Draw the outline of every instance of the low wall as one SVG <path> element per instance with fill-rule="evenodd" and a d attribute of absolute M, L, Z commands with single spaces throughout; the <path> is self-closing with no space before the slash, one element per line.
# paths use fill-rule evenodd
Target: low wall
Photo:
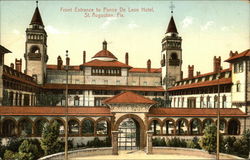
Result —
<path fill-rule="evenodd" d="M 93 156 L 98 155 L 111 155 L 112 153 L 112 147 L 106 147 L 102 148 L 91 148 L 78 150 L 70 151 L 68 153 L 68 158 L 79 157 Z M 61 153 L 58 153 L 46 156 L 39 159 L 40 160 L 62 160 L 64 159 L 64 155 L 65 153 L 63 152 L 59 152 Z"/>
<path fill-rule="evenodd" d="M 180 154 L 181 155 L 194 156 L 207 158 L 211 159 L 215 158 L 215 155 L 213 154 L 207 154 L 209 153 L 203 150 L 195 149 L 186 148 L 170 147 L 153 147 L 153 154 L 166 154 L 170 155 L 172 154 L 176 155 Z M 220 154 L 220 159 L 245 159 L 243 158 L 227 154 L 221 153 Z"/>

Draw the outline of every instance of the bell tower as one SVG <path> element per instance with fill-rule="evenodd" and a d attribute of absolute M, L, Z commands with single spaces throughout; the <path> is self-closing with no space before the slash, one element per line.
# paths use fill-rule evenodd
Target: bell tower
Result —
<path fill-rule="evenodd" d="M 26 30 L 26 35 L 25 52 L 24 57 L 26 62 L 25 67 L 25 73 L 37 79 L 37 83 L 39 84 L 43 84 L 46 76 L 46 64 L 48 60 L 47 51 L 47 34 L 44 28 L 43 22 L 40 14 L 38 6 L 38 2 L 36 0 L 36 8 L 29 26 Z"/>
<path fill-rule="evenodd" d="M 181 80 L 182 78 L 182 73 L 181 69 L 182 65 L 182 49 L 181 47 L 182 39 L 178 34 L 178 33 L 173 16 L 173 15 L 172 15 L 168 25 L 167 30 L 162 41 L 161 61 L 162 73 L 162 84 L 165 89 L 169 88 L 177 81 Z M 173 10 L 170 12 L 173 14 Z M 170 8 L 173 9 L 173 6 Z"/>

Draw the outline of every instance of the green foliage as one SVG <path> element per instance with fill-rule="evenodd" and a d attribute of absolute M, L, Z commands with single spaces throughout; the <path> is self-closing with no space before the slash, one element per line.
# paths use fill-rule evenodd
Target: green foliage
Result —
<path fill-rule="evenodd" d="M 221 151 L 222 152 L 229 154 L 233 154 L 235 152 L 234 145 L 233 145 L 236 140 L 236 138 L 235 137 L 227 136 L 229 137 L 225 137 L 223 140 L 223 144 L 224 146 Z"/>
<path fill-rule="evenodd" d="M 167 145 L 165 140 L 166 139 L 162 138 L 156 137 L 158 138 L 153 138 L 152 141 L 152 145 L 155 146 L 166 146 Z"/>
<path fill-rule="evenodd" d="M 90 147 L 91 149 L 91 147 L 95 148 L 100 147 L 110 147 L 111 145 L 111 141 L 110 137 L 108 137 L 104 140 L 101 140 L 97 137 L 95 137 L 94 140 L 90 141 L 88 141 L 86 147 Z"/>
<path fill-rule="evenodd" d="M 10 101 L 8 92 L 5 90 L 3 92 L 3 96 L 2 105 L 4 106 L 8 106 L 12 103 Z"/>
<path fill-rule="evenodd" d="M 48 93 L 42 93 L 37 95 L 37 105 L 40 106 L 55 106 L 60 102 L 63 97 L 63 95 L 59 94 L 55 94 L 51 92 L 46 92 Z"/>
<path fill-rule="evenodd" d="M 158 103 L 153 106 L 155 107 L 165 107 L 165 105 L 166 101 L 164 99 L 160 98 L 154 98 L 152 99 Z"/>
<path fill-rule="evenodd" d="M 3 158 L 5 160 L 14 160 L 18 159 L 18 154 L 10 150 L 5 150 Z"/>
<path fill-rule="evenodd" d="M 199 144 L 199 139 L 196 137 L 194 137 L 191 141 L 187 141 L 187 148 L 192 148 L 201 149 L 200 145 Z"/>
<path fill-rule="evenodd" d="M 216 147 L 217 141 L 216 142 L 217 135 L 216 133 L 217 129 L 215 125 L 214 124 L 210 124 L 212 125 L 208 125 L 205 129 L 204 131 L 204 135 L 201 139 L 200 142 L 200 146 L 205 150 L 209 152 L 209 153 L 214 152 L 216 151 Z"/>
<path fill-rule="evenodd" d="M 63 150 L 63 147 L 58 138 L 59 136 L 59 125 L 56 121 L 51 125 L 47 125 L 44 129 L 42 135 L 41 142 L 41 146 L 44 151 L 45 155 L 47 155 L 59 152 Z"/>
<path fill-rule="evenodd" d="M 32 142 L 28 140 L 24 140 L 20 146 L 19 149 L 18 155 L 20 160 L 34 160 L 38 158 L 40 158 L 36 156 L 40 153 L 38 153 L 38 149 L 36 145 L 32 144 Z"/>
<path fill-rule="evenodd" d="M 179 147 L 186 148 L 187 146 L 187 141 L 186 143 L 185 139 L 181 139 L 176 137 L 173 138 L 168 140 L 167 142 L 167 146 L 172 147 Z"/>

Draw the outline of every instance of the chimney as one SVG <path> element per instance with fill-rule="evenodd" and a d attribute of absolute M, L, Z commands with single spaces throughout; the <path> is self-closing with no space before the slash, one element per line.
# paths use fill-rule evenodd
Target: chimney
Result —
<path fill-rule="evenodd" d="M 193 78 L 194 69 L 194 65 L 190 66 L 189 64 L 188 67 L 188 78 Z"/>
<path fill-rule="evenodd" d="M 107 50 L 107 43 L 104 39 L 103 46 L 103 50 Z"/>
<path fill-rule="evenodd" d="M 196 74 L 196 76 L 199 76 L 200 75 L 200 71 L 197 71 Z"/>
<path fill-rule="evenodd" d="M 83 64 L 86 63 L 86 51 L 83 51 Z"/>
<path fill-rule="evenodd" d="M 127 64 L 128 66 L 129 61 L 129 57 L 128 52 L 126 52 L 125 57 L 125 64 Z"/>
<path fill-rule="evenodd" d="M 147 62 L 147 71 L 150 72 L 151 70 L 151 62 L 150 58 Z"/>
<path fill-rule="evenodd" d="M 60 56 L 58 56 L 57 59 L 57 69 L 60 70 L 61 70 L 63 62 Z"/>
<path fill-rule="evenodd" d="M 14 68 L 14 63 L 11 63 L 10 66 L 13 70 Z"/>
<path fill-rule="evenodd" d="M 68 56 L 66 59 L 66 65 L 68 65 L 69 67 L 70 63 L 70 58 Z"/>
<path fill-rule="evenodd" d="M 22 59 L 18 60 L 19 59 L 15 59 L 15 68 L 18 72 L 22 72 Z"/>
<path fill-rule="evenodd" d="M 221 69 L 221 59 L 220 55 L 217 59 L 216 56 L 214 56 L 214 72 L 216 72 L 216 73 L 220 71 Z"/>

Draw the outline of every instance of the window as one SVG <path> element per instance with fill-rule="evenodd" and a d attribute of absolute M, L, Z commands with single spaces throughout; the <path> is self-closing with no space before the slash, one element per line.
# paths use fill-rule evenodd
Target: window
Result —
<path fill-rule="evenodd" d="M 134 81 L 132 81 L 132 85 L 136 86 L 134 85 L 136 85 L 136 82 Z"/>
<path fill-rule="evenodd" d="M 240 82 L 237 82 L 236 87 L 236 92 L 240 92 L 241 88 L 241 86 Z"/>
<path fill-rule="evenodd" d="M 108 80 L 104 80 L 104 84 L 107 85 L 108 85 Z"/>
<path fill-rule="evenodd" d="M 108 132 L 108 125 L 107 121 L 101 120 L 103 121 L 99 121 L 97 124 L 96 131 L 97 135 L 106 135 Z"/>
<path fill-rule="evenodd" d="M 237 62 L 239 63 L 235 63 L 234 66 L 234 73 L 239 73 L 243 72 L 243 62 Z"/>
<path fill-rule="evenodd" d="M 103 105 L 102 102 L 103 100 L 107 98 L 108 97 L 95 97 L 94 100 L 94 105 L 97 106 L 102 106 Z"/>
<path fill-rule="evenodd" d="M 89 119 L 85 120 L 82 122 L 82 134 L 86 135 L 87 134 L 91 135 L 94 134 L 94 122 L 91 120 L 87 120 Z"/>
<path fill-rule="evenodd" d="M 120 80 L 116 80 L 116 85 L 120 85 Z"/>
<path fill-rule="evenodd" d="M 147 82 L 145 80 L 143 83 L 144 86 L 147 86 Z"/>
<path fill-rule="evenodd" d="M 121 76 L 121 68 L 117 68 L 105 67 L 92 67 L 91 70 L 91 75 L 98 75 L 113 76 Z"/>
<path fill-rule="evenodd" d="M 79 106 L 80 104 L 79 98 L 80 97 L 76 96 L 74 98 L 74 106 Z"/>
<path fill-rule="evenodd" d="M 224 94 L 223 99 L 222 108 L 226 108 L 227 107 L 226 96 Z"/>
<path fill-rule="evenodd" d="M 200 97 L 200 108 L 204 108 L 204 97 Z"/>
<path fill-rule="evenodd" d="M 196 108 L 196 98 L 195 97 L 191 97 L 187 99 L 187 107 L 190 108 Z"/>
<path fill-rule="evenodd" d="M 211 108 L 210 98 L 211 97 L 207 96 L 207 108 Z"/>

